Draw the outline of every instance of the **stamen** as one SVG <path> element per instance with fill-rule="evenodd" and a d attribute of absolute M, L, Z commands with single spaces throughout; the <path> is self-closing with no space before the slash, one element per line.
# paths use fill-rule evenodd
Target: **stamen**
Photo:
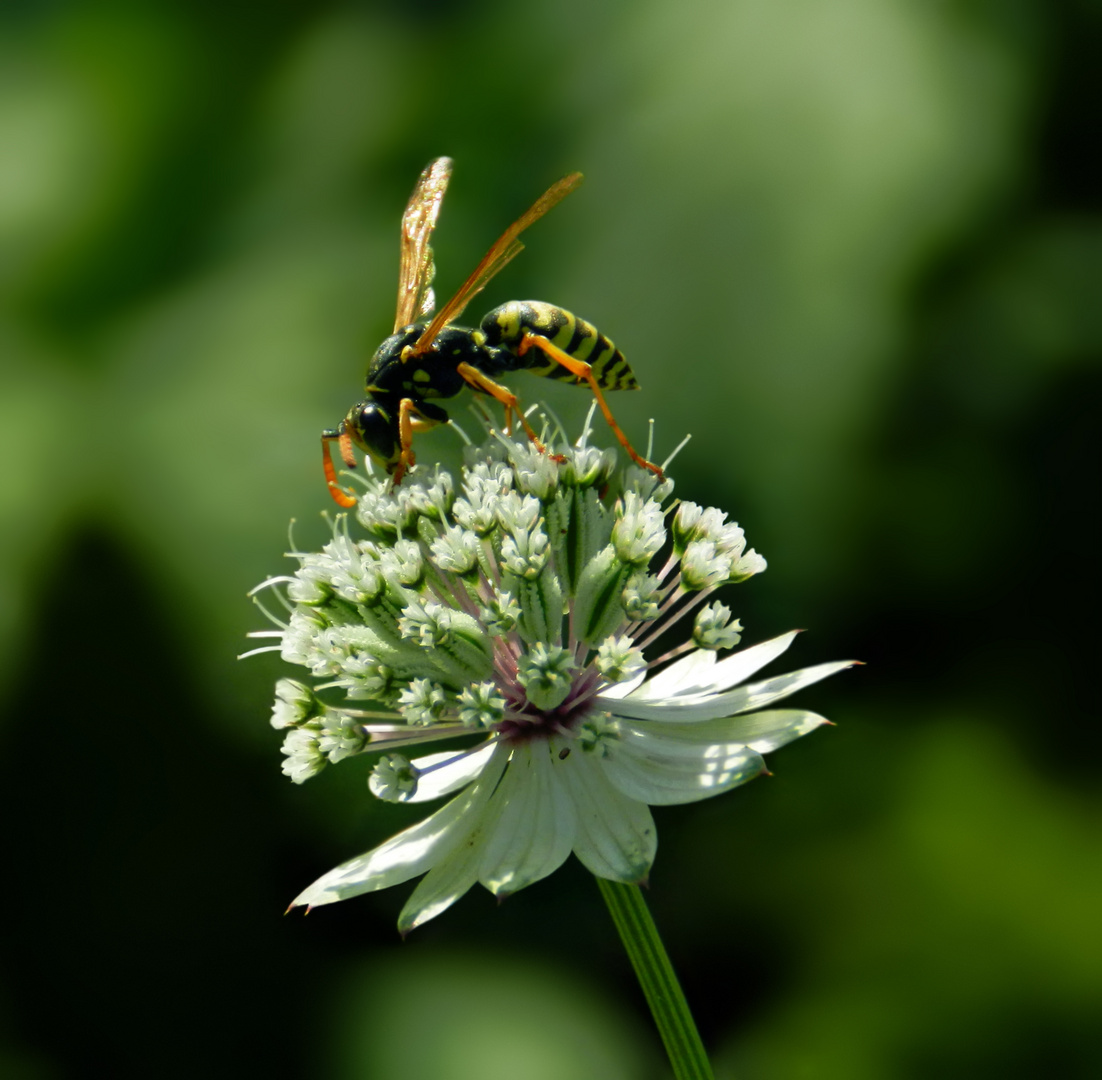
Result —
<path fill-rule="evenodd" d="M 267 609 L 263 603 L 256 595 L 251 596 L 252 601 L 261 611 L 273 624 L 282 628 L 282 631 L 288 631 L 289 625 L 282 620 L 277 618 Z M 287 610 L 293 610 L 289 606 Z M 282 636 L 281 632 L 276 636 Z"/>
<path fill-rule="evenodd" d="M 569 445 L 569 440 L 564 427 L 558 415 L 545 403 L 541 403 L 543 410 L 553 423 L 555 431 L 555 438 L 563 444 Z M 551 445 L 552 440 L 548 439 L 546 444 Z"/>
<path fill-rule="evenodd" d="M 279 645 L 263 647 L 247 651 L 241 654 L 238 654 L 236 658 L 240 660 L 261 654 L 271 652 L 280 652 L 283 647 Z"/>
<path fill-rule="evenodd" d="M 246 595 L 250 598 L 265 588 L 271 587 L 277 584 L 292 584 L 297 580 L 293 577 L 288 575 L 280 575 L 270 577 L 266 579 L 251 590 Z"/>
<path fill-rule="evenodd" d="M 589 437 L 592 433 L 593 427 L 592 423 L 597 407 L 597 400 L 594 398 L 591 403 L 584 422 L 582 432 L 575 445 L 579 449 L 585 449 L 588 445 L 588 441 Z"/>
<path fill-rule="evenodd" d="M 665 472 L 673 461 L 684 447 L 691 441 L 692 436 L 689 432 L 661 465 L 661 469 Z"/>
<path fill-rule="evenodd" d="M 447 426 L 455 431 L 461 438 L 466 447 L 472 447 L 474 444 L 463 428 L 453 419 L 448 422 Z"/>

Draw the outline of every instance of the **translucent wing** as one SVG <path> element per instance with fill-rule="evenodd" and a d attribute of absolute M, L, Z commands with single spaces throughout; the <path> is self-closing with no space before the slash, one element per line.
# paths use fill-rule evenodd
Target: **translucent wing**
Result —
<path fill-rule="evenodd" d="M 433 340 L 446 325 L 458 318 L 472 298 L 523 249 L 523 245 L 517 238 L 521 232 L 545 214 L 581 183 L 582 173 L 572 173 L 553 184 L 520 219 L 515 222 L 493 245 L 471 275 L 447 304 L 440 311 L 414 345 L 413 354 L 426 351 Z"/>
<path fill-rule="evenodd" d="M 434 305 L 431 283 L 434 273 L 433 255 L 430 241 L 454 164 L 450 158 L 442 157 L 434 160 L 423 170 L 414 189 L 402 218 L 401 253 L 395 330 L 431 313 Z"/>

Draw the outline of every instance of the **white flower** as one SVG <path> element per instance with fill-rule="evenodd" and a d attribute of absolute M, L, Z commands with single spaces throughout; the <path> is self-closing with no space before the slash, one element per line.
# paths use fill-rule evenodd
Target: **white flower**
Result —
<path fill-rule="evenodd" d="M 276 633 L 284 658 L 327 680 L 314 690 L 344 690 L 346 700 L 310 706 L 309 687 L 281 681 L 276 714 L 286 734 L 287 772 L 300 783 L 330 763 L 365 750 L 386 750 L 368 786 L 388 801 L 422 803 L 452 795 L 451 801 L 378 847 L 333 869 L 296 897 L 292 905 L 319 906 L 423 876 L 398 918 L 403 933 L 442 912 L 477 882 L 502 897 L 551 874 L 573 852 L 594 875 L 626 883 L 645 881 L 655 857 L 657 837 L 649 806 L 692 802 L 725 792 L 764 771 L 763 755 L 827 722 L 814 712 L 774 706 L 797 691 L 850 665 L 834 662 L 748 683 L 792 643 L 793 632 L 720 658 L 716 651 L 737 643 L 741 627 L 724 604 L 700 605 L 716 589 L 764 569 L 764 559 L 745 551 L 742 531 L 717 510 L 688 506 L 677 517 L 674 543 L 667 536 L 672 484 L 633 468 L 614 496 L 611 459 L 582 444 L 538 458 L 526 443 L 499 439 L 473 451 L 457 486 L 443 473 L 393 492 L 372 476 L 357 509 L 368 538 L 353 543 L 342 520 L 322 553 L 301 556 L 295 577 L 271 580 L 292 614 Z M 644 650 L 684 616 L 694 612 L 693 640 L 649 660 Z M 457 735 L 479 740 L 473 746 L 409 759 L 390 750 Z M 349 698 L 374 698 L 381 712 L 350 708 Z"/>

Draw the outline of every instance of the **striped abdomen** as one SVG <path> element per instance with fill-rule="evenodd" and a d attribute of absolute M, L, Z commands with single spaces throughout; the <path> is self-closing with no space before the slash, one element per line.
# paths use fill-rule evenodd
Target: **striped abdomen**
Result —
<path fill-rule="evenodd" d="M 559 307 L 538 301 L 511 301 L 492 310 L 481 321 L 480 328 L 488 346 L 507 348 L 515 353 L 525 335 L 532 334 L 544 337 L 570 356 L 589 364 L 599 386 L 605 390 L 637 389 L 638 385 L 627 360 L 611 340 L 586 321 Z M 578 383 L 576 377 L 541 351 L 530 348 L 520 362 L 522 366 L 539 376 Z"/>

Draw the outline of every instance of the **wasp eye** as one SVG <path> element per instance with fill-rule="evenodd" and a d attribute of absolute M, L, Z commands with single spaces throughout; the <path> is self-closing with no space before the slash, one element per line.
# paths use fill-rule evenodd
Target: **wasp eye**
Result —
<path fill-rule="evenodd" d="M 364 450 L 381 463 L 387 464 L 394 458 L 398 445 L 398 431 L 396 419 L 383 407 L 374 401 L 367 401 L 353 408 L 346 419 L 346 425 L 355 442 Z"/>

